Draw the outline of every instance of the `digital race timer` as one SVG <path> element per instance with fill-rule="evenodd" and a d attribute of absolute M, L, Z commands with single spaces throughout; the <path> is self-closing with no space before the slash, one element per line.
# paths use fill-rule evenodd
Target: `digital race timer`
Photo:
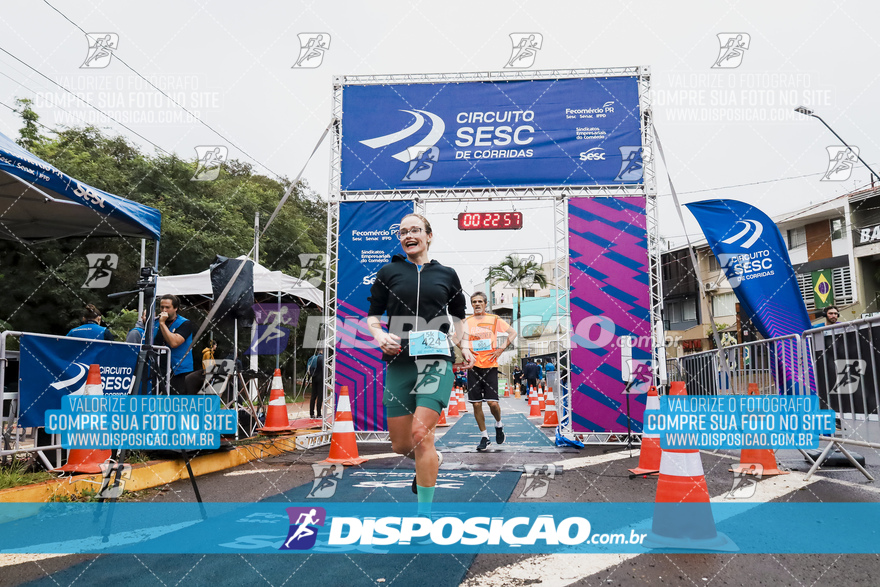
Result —
<path fill-rule="evenodd" d="M 461 230 L 508 230 L 521 229 L 523 225 L 523 217 L 521 212 L 502 212 L 498 213 L 488 212 L 479 212 L 477 213 L 461 213 L 458 217 L 458 228 Z"/>

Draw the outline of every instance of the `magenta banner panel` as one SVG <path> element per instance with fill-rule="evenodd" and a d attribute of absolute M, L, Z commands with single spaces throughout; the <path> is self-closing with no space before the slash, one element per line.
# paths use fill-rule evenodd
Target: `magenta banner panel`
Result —
<path fill-rule="evenodd" d="M 572 327 L 571 374 L 573 431 L 624 432 L 628 429 L 624 375 L 628 372 L 645 374 L 651 358 L 650 287 L 647 242 L 645 197 L 593 197 L 569 199 L 569 227 L 570 301 Z M 629 397 L 633 432 L 641 432 L 648 384 L 640 383 L 632 390 L 643 392 Z"/>

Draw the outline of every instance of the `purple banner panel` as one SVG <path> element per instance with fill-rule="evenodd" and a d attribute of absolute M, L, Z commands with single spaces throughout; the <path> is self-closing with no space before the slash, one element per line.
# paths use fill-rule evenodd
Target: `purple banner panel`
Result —
<path fill-rule="evenodd" d="M 637 371 L 637 364 L 650 366 L 651 354 L 650 293 L 645 204 L 644 197 L 597 197 L 593 198 L 572 198 L 569 202 L 569 229 L 570 299 L 572 327 L 571 373 L 573 430 L 577 431 L 624 432 L 628 429 L 624 374 L 628 370 Z M 641 432 L 646 393 L 630 397 L 630 413 L 633 432 Z M 630 364 L 625 366 L 624 361 L 630 360 L 628 344 L 632 346 Z"/>

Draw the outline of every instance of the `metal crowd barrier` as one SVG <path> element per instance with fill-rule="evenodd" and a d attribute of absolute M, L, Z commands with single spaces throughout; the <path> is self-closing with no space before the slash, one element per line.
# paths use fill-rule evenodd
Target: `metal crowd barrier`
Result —
<path fill-rule="evenodd" d="M 12 337 L 29 336 L 72 341 L 79 340 L 90 344 L 134 346 L 140 349 L 142 345 L 134 345 L 130 343 L 79 338 L 18 331 L 5 331 L 0 334 L 0 443 L 0 458 L 4 463 L 8 457 L 21 453 L 33 452 L 49 471 L 61 465 L 62 455 L 62 448 L 59 435 L 52 435 L 50 444 L 39 444 L 39 428 L 22 429 L 18 424 L 21 402 L 21 391 L 6 392 L 7 365 L 13 352 L 17 357 L 19 352 L 7 350 L 7 338 Z M 171 361 L 166 361 L 165 388 L 165 395 L 170 394 Z M 152 346 L 151 348 L 161 353 L 170 353 L 171 348 L 163 346 Z M 22 442 L 30 436 L 33 436 L 33 446 L 24 446 Z M 45 454 L 55 451 L 54 460 L 55 466 Z M 19 380 L 27 375 L 19 373 Z"/>
<path fill-rule="evenodd" d="M 800 451 L 811 464 L 806 480 L 819 468 L 833 450 L 837 450 L 869 479 L 874 480 L 843 445 L 850 445 L 880 449 L 880 422 L 877 415 L 880 396 L 880 316 L 807 330 L 800 335 L 792 335 L 734 345 L 667 360 L 668 381 L 684 381 L 689 395 L 720 395 L 748 393 L 749 384 L 756 384 L 761 394 L 780 395 L 817 394 L 821 408 L 836 411 L 840 430 L 833 436 L 820 436 L 820 440 L 828 443 L 815 461 L 805 450 Z"/>
<path fill-rule="evenodd" d="M 838 417 L 839 431 L 833 436 L 821 436 L 820 440 L 828 442 L 808 473 L 808 480 L 834 450 L 839 451 L 860 471 L 869 479 L 874 479 L 845 448 L 845 444 L 876 449 L 880 449 L 880 423 L 878 419 L 878 406 L 880 402 L 880 367 L 880 316 L 811 329 L 803 333 L 803 356 L 806 369 L 815 374 L 815 386 L 821 408 L 835 411 Z"/>
<path fill-rule="evenodd" d="M 804 364 L 800 355 L 801 338 L 798 334 L 745 343 L 696 353 L 667 361 L 667 372 L 669 381 L 684 381 L 689 395 L 717 395 L 746 394 L 750 384 L 755 383 L 762 394 L 805 394 L 804 377 Z"/>

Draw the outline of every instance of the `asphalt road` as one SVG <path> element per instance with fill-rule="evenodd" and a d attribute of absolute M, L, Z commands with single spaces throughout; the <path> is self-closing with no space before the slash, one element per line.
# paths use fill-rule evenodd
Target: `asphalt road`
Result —
<path fill-rule="evenodd" d="M 818 584 L 845 585 L 875 585 L 880 563 L 878 555 L 830 554 L 651 554 L 481 554 L 467 560 L 462 584 L 470 586 L 543 585 L 788 585 L 800 587 Z M 159 567 L 159 559 L 142 555 L 0 555 L 0 585 L 88 585 L 137 578 L 137 585 L 246 584 L 292 585 L 317 578 L 321 585 L 380 584 L 410 584 L 420 569 L 419 557 L 425 564 L 422 585 L 435 585 L 428 562 L 438 555 L 414 555 L 405 577 L 386 577 L 372 571 L 339 568 L 287 569 L 285 573 L 273 572 L 278 556 L 232 554 L 179 556 L 179 565 Z M 636 466 L 639 452 L 617 446 L 519 452 L 509 443 L 482 453 L 460 450 L 446 453 L 443 471 L 522 471 L 526 465 L 554 465 L 556 473 L 547 483 L 545 495 L 537 499 L 549 502 L 654 502 L 657 481 L 652 478 L 630 478 L 628 469 Z M 313 464 L 327 457 L 328 447 L 308 451 L 291 453 L 198 478 L 198 484 L 204 501 L 256 502 L 314 481 Z M 869 482 L 853 469 L 824 469 L 805 482 L 807 464 L 797 451 L 779 451 L 780 466 L 789 469 L 791 474 L 760 480 L 750 501 L 808 503 L 880 501 L 880 486 Z M 722 499 L 731 489 L 734 475 L 727 470 L 739 458 L 734 450 L 700 454 L 708 488 L 713 500 Z M 360 455 L 369 458 L 363 469 L 395 469 L 407 481 L 412 462 L 392 454 L 388 443 L 360 444 Z M 166 503 L 195 500 L 189 480 L 137 494 L 138 500 Z M 824 532 L 843 532 L 860 520 L 817 520 L 817 541 Z M 535 501 L 529 495 L 530 479 L 521 477 L 508 501 Z M 504 414 L 527 413 L 524 400 L 503 399 Z M 871 471 L 878 471 L 880 454 L 870 449 L 859 449 Z M 394 500 L 413 501 L 407 486 L 387 490 Z M 471 412 L 462 418 L 473 420 Z"/>

